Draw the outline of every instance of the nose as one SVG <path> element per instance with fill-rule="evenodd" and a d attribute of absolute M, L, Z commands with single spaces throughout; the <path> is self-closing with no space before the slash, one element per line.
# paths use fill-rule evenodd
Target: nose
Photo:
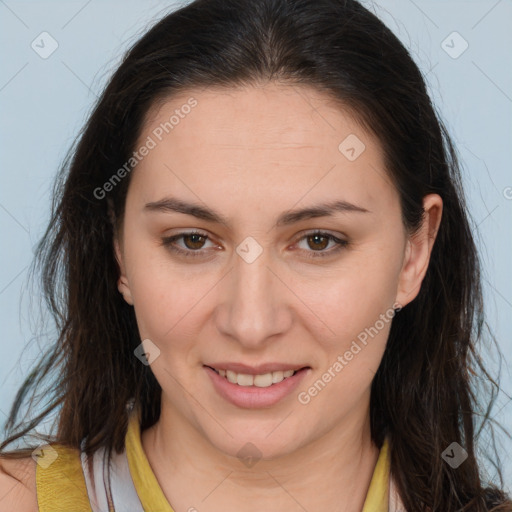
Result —
<path fill-rule="evenodd" d="M 290 306 L 288 302 L 293 295 L 279 276 L 269 257 L 269 251 L 264 250 L 253 260 L 237 254 L 234 258 L 234 265 L 225 284 L 219 311 L 217 311 L 217 326 L 222 335 L 233 338 L 241 345 L 248 349 L 257 349 L 269 342 L 275 341 L 276 337 L 283 334 L 290 328 L 292 321 L 292 315 Z"/>

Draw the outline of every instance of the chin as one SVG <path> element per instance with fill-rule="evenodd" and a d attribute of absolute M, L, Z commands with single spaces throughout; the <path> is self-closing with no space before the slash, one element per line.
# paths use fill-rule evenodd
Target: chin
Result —
<path fill-rule="evenodd" d="M 283 430 L 277 433 L 277 429 L 272 433 L 272 428 L 266 429 L 261 428 L 252 435 L 247 434 L 247 428 L 244 433 L 236 435 L 234 428 L 230 429 L 229 425 L 225 425 L 226 429 L 234 436 L 232 438 L 229 434 L 223 435 L 220 439 L 218 436 L 214 436 L 209 439 L 210 444 L 226 455 L 240 459 L 242 463 L 249 467 L 259 460 L 271 460 L 280 458 L 289 455 L 306 443 L 303 430 L 301 433 L 301 438 L 295 437 L 293 432 Z M 274 423 L 273 429 L 276 428 Z"/>

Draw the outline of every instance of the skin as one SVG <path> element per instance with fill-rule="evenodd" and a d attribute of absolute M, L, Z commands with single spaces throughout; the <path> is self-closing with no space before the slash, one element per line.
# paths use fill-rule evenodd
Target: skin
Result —
<path fill-rule="evenodd" d="M 352 341 L 397 303 L 404 306 L 416 297 L 424 277 L 441 217 L 443 203 L 437 194 L 424 197 L 425 218 L 420 231 L 410 237 L 402 224 L 398 193 L 386 175 L 380 143 L 349 114 L 313 88 L 268 83 L 258 87 L 195 90 L 168 100 L 149 113 L 140 140 L 140 144 L 192 96 L 199 102 L 132 171 L 122 228 L 114 243 L 120 268 L 119 289 L 126 301 L 134 306 L 142 341 L 149 338 L 161 351 L 150 367 L 162 388 L 161 420 L 142 433 L 142 445 L 165 496 L 176 512 L 197 508 L 198 512 L 312 510 L 360 511 L 363 505 L 379 451 L 371 441 L 369 417 L 370 386 L 385 349 L 390 322 L 305 406 L 297 400 L 298 392 L 308 390 L 351 345 Z M 252 409 L 234 406 L 218 395 L 202 365 L 220 361 L 242 362 L 251 365 L 273 361 L 311 367 L 299 388 L 272 407 Z M 369 212 L 341 212 L 277 228 L 276 219 L 283 212 L 332 200 L 344 200 L 364 208 Z M 217 210 L 229 220 L 226 224 L 210 222 L 176 212 L 146 211 L 145 204 L 171 196 Z M 202 251 L 203 256 L 192 258 L 177 255 L 162 243 L 163 237 L 198 229 L 209 239 L 179 238 L 174 244 L 186 251 Z M 357 159 L 351 162 L 338 149 L 340 142 L 353 133 L 367 146 Z M 236 247 L 250 235 L 263 248 L 260 256 L 250 264 L 237 254 Z M 236 454 L 248 441 L 254 444 L 263 456 L 251 469 L 243 465 Z M 317 228 L 349 243 L 338 252 L 332 252 L 336 244 L 328 239 L 311 240 L 304 236 Z M 322 251 L 327 257 L 307 258 Z"/>

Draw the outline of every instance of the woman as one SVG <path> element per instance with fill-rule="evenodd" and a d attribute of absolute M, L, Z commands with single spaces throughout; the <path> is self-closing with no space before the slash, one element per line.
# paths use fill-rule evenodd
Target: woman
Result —
<path fill-rule="evenodd" d="M 13 426 L 23 395 L 58 367 L 52 399 L 39 418 L 4 441 L 4 448 L 61 405 L 57 434 L 34 452 L 4 453 L 0 510 L 136 510 L 157 511 L 304 510 L 511 511 L 512 503 L 500 488 L 484 483 L 475 453 L 474 420 L 481 410 L 473 391 L 475 371 L 484 371 L 475 352 L 483 321 L 477 256 L 466 214 L 455 151 L 431 104 L 421 74 L 401 42 L 373 15 L 356 1 L 198 0 L 162 19 L 130 51 L 102 95 L 61 178 L 54 215 L 39 249 L 46 295 L 60 328 L 59 339 L 20 392 L 10 419 Z"/>

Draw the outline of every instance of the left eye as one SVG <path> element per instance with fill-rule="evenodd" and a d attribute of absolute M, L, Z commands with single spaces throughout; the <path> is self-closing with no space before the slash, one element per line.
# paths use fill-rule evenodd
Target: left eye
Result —
<path fill-rule="evenodd" d="M 338 252 L 347 246 L 348 242 L 338 238 L 329 233 L 318 231 L 316 231 L 302 236 L 299 241 L 305 240 L 309 247 L 314 247 L 313 251 L 304 250 L 309 253 L 306 257 L 326 257 Z M 330 241 L 334 242 L 334 247 L 327 251 L 324 250 Z"/>
<path fill-rule="evenodd" d="M 209 239 L 208 235 L 201 232 L 185 232 L 168 237 L 162 238 L 162 244 L 172 251 L 187 257 L 198 257 L 204 255 L 204 251 L 201 251 L 205 242 Z M 314 249 L 312 251 L 307 249 L 300 249 L 310 254 L 305 257 L 325 257 L 336 253 L 348 245 L 347 241 L 338 238 L 329 233 L 318 231 L 303 235 L 299 240 L 299 242 L 305 241 L 309 247 Z M 185 248 L 181 247 L 175 243 L 182 238 Z M 334 245 L 330 250 L 325 250 L 329 243 L 333 241 Z"/>

